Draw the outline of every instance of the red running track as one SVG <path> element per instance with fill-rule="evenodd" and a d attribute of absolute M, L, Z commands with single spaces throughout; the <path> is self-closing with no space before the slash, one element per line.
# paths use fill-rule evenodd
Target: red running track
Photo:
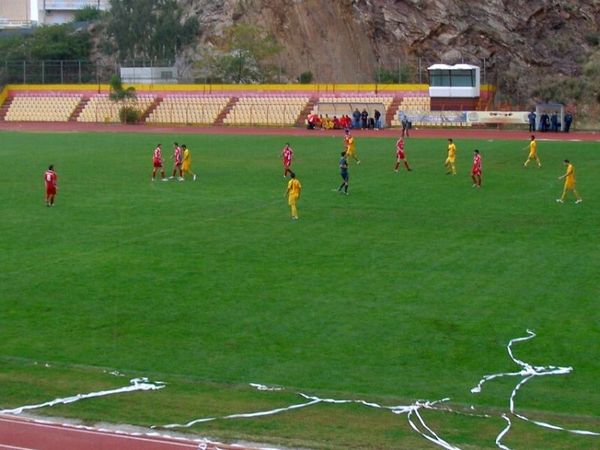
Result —
<path fill-rule="evenodd" d="M 218 450 L 252 450 L 248 448 L 236 445 L 229 445 L 182 438 L 171 438 L 164 436 L 152 436 L 148 434 L 126 434 L 122 432 L 107 431 L 86 427 L 81 427 L 58 424 L 8 416 L 0 416 L 0 450 L 189 450 L 193 449 Z"/>
<path fill-rule="evenodd" d="M 343 136 L 343 130 L 308 130 L 304 128 L 295 128 L 283 127 L 279 128 L 259 127 L 198 126 L 145 125 L 141 124 L 133 125 L 71 122 L 12 122 L 0 121 L 0 130 L 31 132 L 90 132 L 113 133 L 123 132 L 130 133 L 161 134 L 227 134 L 250 135 L 318 136 Z M 433 128 L 429 129 L 417 129 L 411 130 L 411 137 L 420 138 L 486 139 L 519 140 L 528 141 L 532 133 L 525 130 L 505 130 L 497 128 Z M 574 131 L 570 133 L 555 132 L 535 133 L 538 140 L 582 141 L 600 141 L 600 132 L 592 131 Z M 389 129 L 377 130 L 352 130 L 353 134 L 360 137 L 398 137 L 402 134 L 399 128 Z"/>

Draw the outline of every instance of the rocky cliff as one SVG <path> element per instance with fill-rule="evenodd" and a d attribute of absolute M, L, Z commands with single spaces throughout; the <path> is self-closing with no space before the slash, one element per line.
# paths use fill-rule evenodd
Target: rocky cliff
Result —
<path fill-rule="evenodd" d="M 277 38 L 283 49 L 273 62 L 281 66 L 283 81 L 294 80 L 301 72 L 312 71 L 316 82 L 343 83 L 374 82 L 377 67 L 393 71 L 408 67 L 412 70 L 411 81 L 418 81 L 419 72 L 425 82 L 425 69 L 429 64 L 465 62 L 485 66 L 486 80 L 499 86 L 501 92 L 518 101 L 525 101 L 536 87 L 555 79 L 579 77 L 583 64 L 598 47 L 600 27 L 600 0 L 487 0 L 483 1 L 451 0 L 225 0 L 179 0 L 188 12 L 199 19 L 202 32 L 198 42 L 199 47 L 214 44 L 225 28 L 236 23 L 251 23 Z M 191 49 L 186 56 L 194 58 Z"/>

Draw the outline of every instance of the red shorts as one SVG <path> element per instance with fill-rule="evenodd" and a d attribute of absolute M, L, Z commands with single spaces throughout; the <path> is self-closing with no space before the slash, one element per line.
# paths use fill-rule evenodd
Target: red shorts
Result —
<path fill-rule="evenodd" d="M 399 152 L 397 155 L 397 159 L 398 161 L 406 159 L 405 158 L 405 153 L 403 152 Z"/>
<path fill-rule="evenodd" d="M 51 195 L 55 195 L 56 193 L 56 186 L 52 185 L 47 185 L 46 188 L 46 195 L 50 196 Z"/>
<path fill-rule="evenodd" d="M 481 169 L 473 168 L 472 171 L 472 175 L 481 176 Z"/>
<path fill-rule="evenodd" d="M 286 168 L 290 167 L 291 163 L 291 160 L 283 160 L 283 164 L 285 168 Z"/>
<path fill-rule="evenodd" d="M 154 161 L 153 159 L 153 165 L 155 168 L 159 168 L 162 167 L 162 162 L 159 160 L 155 159 Z"/>

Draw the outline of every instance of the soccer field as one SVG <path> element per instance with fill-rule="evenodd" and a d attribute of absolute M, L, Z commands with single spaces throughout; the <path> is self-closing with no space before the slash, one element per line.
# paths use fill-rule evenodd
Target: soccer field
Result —
<path fill-rule="evenodd" d="M 350 196 L 333 191 L 340 185 L 338 162 L 343 137 L 305 137 L 1 132 L 5 173 L 0 181 L 1 233 L 0 409 L 122 385 L 125 379 L 104 373 L 110 371 L 167 382 L 161 391 L 93 400 L 38 411 L 43 414 L 157 426 L 199 418 L 266 410 L 304 402 L 297 392 L 337 399 L 360 399 L 388 405 L 409 405 L 418 399 L 451 399 L 444 407 L 491 417 L 472 417 L 441 411 L 426 411 L 427 424 L 448 442 L 466 448 L 495 448 L 494 439 L 506 425 L 500 415 L 508 412 L 511 392 L 522 376 L 490 380 L 478 396 L 469 392 L 485 374 L 521 371 L 506 352 L 507 342 L 535 330 L 536 338 L 512 346 L 516 358 L 536 366 L 571 366 L 570 375 L 537 377 L 519 389 L 515 408 L 525 416 L 563 426 L 600 432 L 600 335 L 599 290 L 600 156 L 596 143 L 539 141 L 538 150 L 543 167 L 522 168 L 527 142 L 456 140 L 458 176 L 444 175 L 445 139 L 409 139 L 405 147 L 413 171 L 394 173 L 395 139 L 356 138 L 361 165 L 350 164 Z M 229 439 L 240 438 L 277 445 L 316 448 L 436 448 L 416 433 L 402 416 L 358 405 L 321 405 L 257 419 L 215 421 L 181 430 Z M 600 438 L 545 429 L 512 417 L 513 426 L 502 442 L 516 448 L 591 448 L 600 446 Z M 152 152 L 159 141 L 168 162 L 173 141 L 188 144 L 198 181 L 151 182 Z M 295 152 L 293 167 L 304 188 L 298 205 L 300 220 L 291 222 L 280 158 L 281 147 L 289 141 Z M 554 202 L 561 192 L 565 157 L 574 162 L 582 204 Z M 42 173 L 53 163 L 60 179 L 55 208 L 44 207 Z M 483 189 L 472 189 L 469 175 L 472 149 L 479 148 L 483 158 Z M 251 382 L 284 387 L 280 392 L 259 392 L 247 386 Z"/>

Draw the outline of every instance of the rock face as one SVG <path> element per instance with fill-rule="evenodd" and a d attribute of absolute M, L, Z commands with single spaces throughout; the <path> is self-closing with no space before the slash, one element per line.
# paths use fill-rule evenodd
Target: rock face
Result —
<path fill-rule="evenodd" d="M 276 37 L 285 48 L 274 62 L 281 66 L 288 79 L 295 79 L 301 72 L 312 71 L 316 82 L 355 83 L 376 81 L 375 73 L 378 67 L 394 71 L 409 65 L 413 71 L 412 81 L 417 81 L 418 63 L 423 75 L 427 66 L 434 63 L 469 63 L 486 66 L 486 80 L 500 86 L 514 84 L 510 89 L 525 89 L 520 95 L 527 95 L 527 81 L 556 72 L 560 76 L 579 76 L 582 64 L 597 47 L 593 37 L 600 32 L 600 2 L 596 0 L 490 0 L 479 2 L 467 0 L 224 0 L 179 0 L 189 12 L 199 18 L 202 31 L 200 45 L 211 42 L 229 25 L 239 22 L 255 24 Z"/>

